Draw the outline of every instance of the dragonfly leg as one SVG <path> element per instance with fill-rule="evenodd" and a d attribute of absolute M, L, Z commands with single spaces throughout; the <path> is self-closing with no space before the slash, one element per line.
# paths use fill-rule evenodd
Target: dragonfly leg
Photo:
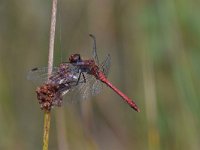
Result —
<path fill-rule="evenodd" d="M 80 81 L 81 75 L 83 76 L 83 80 L 85 81 L 82 82 L 81 80 L 81 84 L 82 83 L 86 83 L 86 79 L 84 73 L 82 72 L 80 72 L 78 79 L 76 83 L 77 86 Z"/>
<path fill-rule="evenodd" d="M 82 72 L 83 77 L 84 79 L 84 83 L 86 83 L 86 79 L 84 73 Z"/>
<path fill-rule="evenodd" d="M 78 79 L 76 83 L 77 86 L 78 84 L 79 83 L 82 72 L 80 72 L 79 75 Z"/>

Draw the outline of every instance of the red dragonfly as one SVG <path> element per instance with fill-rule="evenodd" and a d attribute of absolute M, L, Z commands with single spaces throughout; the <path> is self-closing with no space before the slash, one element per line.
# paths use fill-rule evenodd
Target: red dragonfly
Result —
<path fill-rule="evenodd" d="M 69 91 L 72 91 L 79 92 L 84 99 L 97 94 L 101 91 L 102 87 L 102 83 L 106 84 L 109 87 L 119 95 L 125 102 L 129 104 L 129 106 L 138 112 L 140 112 L 140 111 L 135 102 L 134 102 L 117 88 L 107 79 L 107 76 L 109 71 L 111 58 L 108 54 L 106 58 L 100 65 L 99 61 L 96 48 L 96 38 L 91 34 L 90 33 L 90 37 L 92 37 L 94 43 L 93 46 L 93 58 L 89 59 L 85 59 L 85 60 L 81 58 L 80 54 L 72 54 L 69 58 L 69 62 L 65 62 L 61 64 L 60 63 L 60 67 L 54 67 L 52 74 L 49 79 L 48 82 L 48 86 L 47 87 L 47 83 L 43 86 L 40 87 L 39 94 L 39 99 L 43 99 L 41 97 L 41 93 L 44 89 L 48 89 L 49 91 L 45 93 L 50 93 L 54 91 L 56 91 L 54 95 L 58 95 L 60 96 L 55 96 L 54 99 L 60 99 L 61 101 L 63 95 Z M 30 71 L 30 72 L 28 76 L 29 79 L 34 80 L 42 79 L 46 79 L 47 75 L 47 68 L 35 68 Z M 51 106 L 55 105 L 59 105 L 57 103 L 61 103 L 59 102 L 53 102 L 56 103 Z M 38 91 L 36 91 L 37 93 L 38 95 Z M 51 86 L 49 86 L 50 83 Z M 53 90 L 52 89 L 54 86 Z"/>

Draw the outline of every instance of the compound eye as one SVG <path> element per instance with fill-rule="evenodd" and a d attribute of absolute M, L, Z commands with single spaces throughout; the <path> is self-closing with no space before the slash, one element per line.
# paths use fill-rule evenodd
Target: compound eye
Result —
<path fill-rule="evenodd" d="M 80 54 L 75 54 L 74 57 L 75 62 L 76 61 L 80 61 Z"/>
<path fill-rule="evenodd" d="M 70 56 L 69 59 L 70 62 L 73 63 L 79 62 L 81 60 L 80 55 L 81 54 L 74 54 Z"/>

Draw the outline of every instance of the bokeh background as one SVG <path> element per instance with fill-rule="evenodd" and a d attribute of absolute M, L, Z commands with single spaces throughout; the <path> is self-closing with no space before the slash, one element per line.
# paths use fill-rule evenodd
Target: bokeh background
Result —
<path fill-rule="evenodd" d="M 106 86 L 101 94 L 81 103 L 69 104 L 52 110 L 52 114 L 49 150 L 176 150 L 198 150 L 200 146 L 200 134 L 199 130 L 200 124 L 200 66 L 200 1 L 192 0 L 91 0 L 84 1 L 80 0 L 59 0 L 57 21 L 54 64 L 55 66 L 66 59 L 71 53 L 81 53 L 85 57 L 91 57 L 92 41 L 87 34 L 92 33 L 97 37 L 97 46 L 100 59 L 101 61 L 108 52 L 112 57 L 112 64 L 109 79 L 125 93 L 136 101 L 142 112 L 137 113 L 124 103 L 121 98 L 108 88 Z M 34 67 L 42 67 L 47 66 L 51 4 L 51 0 L 0 0 L 0 7 L 0 150 L 34 150 L 42 148 L 43 125 L 43 114 L 38 105 L 35 92 L 37 85 L 26 79 L 28 70 Z"/>

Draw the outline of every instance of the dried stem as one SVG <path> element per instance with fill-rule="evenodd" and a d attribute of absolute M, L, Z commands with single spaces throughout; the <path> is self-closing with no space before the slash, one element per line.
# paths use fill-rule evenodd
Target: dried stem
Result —
<path fill-rule="evenodd" d="M 45 111 L 44 118 L 44 127 L 43 142 L 43 150 L 48 150 L 49 135 L 50 126 L 50 122 L 51 118 L 50 111 Z"/>
<path fill-rule="evenodd" d="M 56 20 L 57 4 L 57 0 L 52 0 L 52 9 L 51 20 L 50 33 L 49 48 L 48 65 L 48 75 L 49 77 L 52 72 L 53 64 L 54 45 L 55 34 Z M 49 137 L 50 125 L 51 116 L 50 115 L 50 111 L 45 111 L 44 114 L 44 126 L 43 143 L 43 150 L 48 150 Z"/>

